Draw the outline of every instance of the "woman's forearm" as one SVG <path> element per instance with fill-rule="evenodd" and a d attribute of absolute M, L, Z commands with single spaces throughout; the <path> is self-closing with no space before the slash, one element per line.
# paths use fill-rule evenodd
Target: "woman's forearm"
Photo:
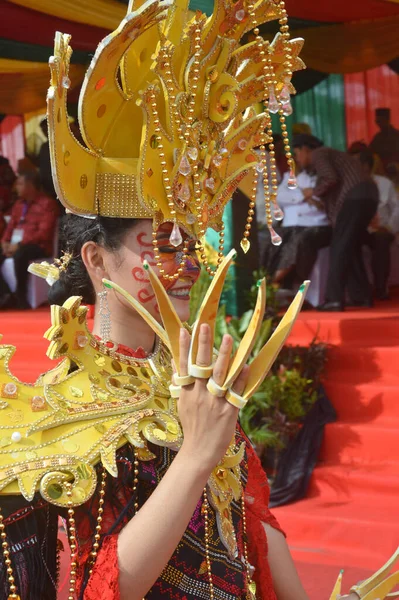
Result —
<path fill-rule="evenodd" d="M 200 465 L 197 457 L 185 452 L 183 446 L 162 480 L 153 493 L 136 515 L 125 527 L 120 534 L 118 539 L 119 583 L 121 600 L 141 600 L 159 577 L 182 537 L 194 512 L 210 473 L 208 469 Z"/>
<path fill-rule="evenodd" d="M 284 535 L 279 531 L 267 524 L 263 523 L 266 533 L 268 541 L 268 560 L 271 572 L 274 587 L 278 600 L 309 600 L 297 572 Z"/>

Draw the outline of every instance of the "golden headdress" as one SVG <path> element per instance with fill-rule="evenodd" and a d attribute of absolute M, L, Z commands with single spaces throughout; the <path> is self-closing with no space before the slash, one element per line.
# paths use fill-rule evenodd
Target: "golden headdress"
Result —
<path fill-rule="evenodd" d="M 100 43 L 85 77 L 79 103 L 79 125 L 86 147 L 74 137 L 69 127 L 66 103 L 69 84 L 68 71 L 72 52 L 69 35 L 56 33 L 54 56 L 50 58 L 51 84 L 48 94 L 48 119 L 53 176 L 59 199 L 69 211 L 82 215 L 154 219 L 154 229 L 165 220 L 175 223 L 170 241 L 178 246 L 181 240 L 178 225 L 201 240 L 209 226 L 221 232 L 223 209 L 242 179 L 251 172 L 255 178 L 252 187 L 255 194 L 258 173 L 267 178 L 266 145 L 270 144 L 272 167 L 274 160 L 270 113 L 279 113 L 288 160 L 293 168 L 285 122 L 285 114 L 291 114 L 290 94 L 295 91 L 291 84 L 292 72 L 304 67 L 298 56 L 303 40 L 290 40 L 284 3 L 271 0 L 215 0 L 213 15 L 208 18 L 198 11 L 193 17 L 188 8 L 188 1 L 131 0 L 126 17 L 117 29 Z M 278 19 L 281 30 L 271 44 L 261 37 L 258 25 Z M 272 198 L 266 180 L 268 222 L 271 229 L 272 217 L 269 201 L 275 201 L 276 182 L 272 172 Z M 254 205 L 251 201 L 242 247 L 247 250 Z M 240 46 L 240 39 L 253 29 L 254 39 Z M 265 112 L 257 114 L 253 107 L 265 101 Z M 253 150 L 260 145 L 260 154 Z"/>

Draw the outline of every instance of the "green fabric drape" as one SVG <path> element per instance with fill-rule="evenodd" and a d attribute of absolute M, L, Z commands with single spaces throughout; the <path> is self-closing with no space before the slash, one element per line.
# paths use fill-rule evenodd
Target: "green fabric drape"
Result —
<path fill-rule="evenodd" d="M 293 98 L 294 116 L 294 122 L 299 123 L 303 122 L 309 124 L 312 129 L 312 133 L 321 139 L 328 146 L 341 150 L 346 150 L 345 100 L 344 97 L 344 83 L 342 75 L 330 75 L 327 79 L 319 83 L 312 89 Z"/>

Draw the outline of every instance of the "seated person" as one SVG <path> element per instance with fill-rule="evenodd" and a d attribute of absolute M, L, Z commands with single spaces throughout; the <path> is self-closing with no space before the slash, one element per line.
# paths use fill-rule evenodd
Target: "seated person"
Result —
<path fill-rule="evenodd" d="M 7 284 L 0 273 L 0 309 L 15 306 L 21 309 L 30 307 L 26 298 L 28 275 L 27 268 L 33 260 L 52 256 L 53 250 L 53 243 L 58 213 L 58 207 L 56 201 L 42 193 L 38 172 L 28 172 L 19 176 L 15 185 L 18 198 L 12 209 L 11 218 L 1 239 L 0 260 L 0 269 L 5 259 L 13 257 L 17 282 L 16 303 Z"/>
<path fill-rule="evenodd" d="M 365 243 L 370 247 L 372 254 L 372 267 L 376 299 L 384 300 L 388 299 L 388 280 L 390 272 L 391 262 L 391 245 L 394 240 L 399 237 L 399 197 L 391 180 L 386 177 L 378 175 L 372 175 L 374 163 L 373 154 L 368 150 L 359 153 L 359 158 L 365 173 L 371 176 L 377 185 L 379 196 L 379 201 L 377 213 L 369 226 L 367 234 L 365 238 Z"/>
<path fill-rule="evenodd" d="M 12 206 L 13 200 L 13 187 L 16 177 L 12 168 L 9 163 L 8 159 L 0 155 L 0 215 L 4 215 L 9 214 Z"/>
<path fill-rule="evenodd" d="M 289 174 L 285 173 L 278 190 L 277 199 L 279 205 L 284 212 L 284 220 L 278 231 L 283 240 L 281 246 L 271 248 L 266 266 L 267 270 L 273 275 L 273 282 L 280 285 L 284 283 L 284 287 L 290 287 L 293 282 L 308 279 L 315 263 L 319 249 L 328 246 L 331 240 L 332 232 L 331 226 L 323 205 L 319 200 L 311 198 L 305 200 L 303 190 L 315 187 L 315 178 L 304 171 L 297 176 L 298 188 L 289 190 L 288 185 Z"/>

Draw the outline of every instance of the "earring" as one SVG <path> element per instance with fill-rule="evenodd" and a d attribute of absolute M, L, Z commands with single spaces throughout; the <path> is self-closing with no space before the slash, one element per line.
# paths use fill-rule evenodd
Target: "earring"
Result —
<path fill-rule="evenodd" d="M 100 336 L 103 342 L 110 341 L 111 327 L 111 321 L 110 317 L 111 313 L 108 302 L 108 294 L 107 290 L 103 290 L 102 292 L 98 292 L 98 296 L 100 301 L 99 316 L 100 314 Z"/>

